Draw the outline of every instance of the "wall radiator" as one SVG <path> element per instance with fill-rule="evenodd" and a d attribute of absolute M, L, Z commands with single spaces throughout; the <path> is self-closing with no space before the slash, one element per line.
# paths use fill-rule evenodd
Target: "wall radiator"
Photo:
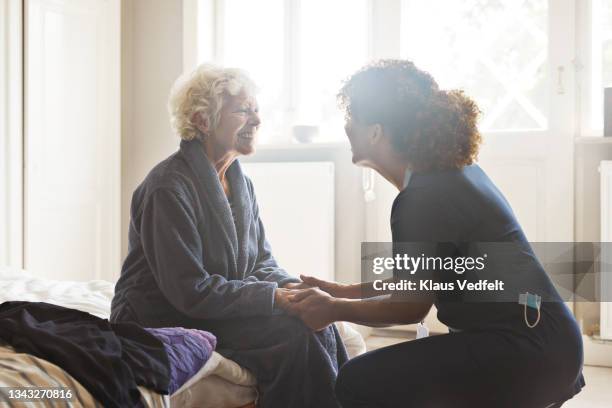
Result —
<path fill-rule="evenodd" d="M 601 312 L 600 319 L 601 337 L 604 339 L 612 340 L 612 257 L 612 253 L 609 249 L 612 244 L 602 244 L 600 280 L 601 288 L 601 300 L 600 304 Z M 612 242 L 612 161 L 603 161 L 600 163 L 601 193 L 601 243 Z"/>
<path fill-rule="evenodd" d="M 334 263 L 335 231 L 334 166 L 333 162 L 251 162 L 242 164 L 243 169 L 253 182 L 262 219 L 268 240 L 273 250 L 272 252 L 278 263 L 292 275 L 306 274 L 329 280 L 334 280 Z"/>

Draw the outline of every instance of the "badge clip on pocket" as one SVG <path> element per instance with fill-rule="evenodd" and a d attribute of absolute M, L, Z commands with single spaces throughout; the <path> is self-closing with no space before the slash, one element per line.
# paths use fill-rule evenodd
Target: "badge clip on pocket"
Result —
<path fill-rule="evenodd" d="M 541 314 L 540 310 L 541 308 L 541 301 L 542 299 L 540 295 L 527 293 L 519 294 L 519 304 L 524 306 L 524 319 L 527 327 L 532 328 L 536 327 L 540 320 Z M 537 310 L 537 316 L 536 320 L 532 325 L 529 321 L 527 315 L 527 307 L 529 307 Z"/>

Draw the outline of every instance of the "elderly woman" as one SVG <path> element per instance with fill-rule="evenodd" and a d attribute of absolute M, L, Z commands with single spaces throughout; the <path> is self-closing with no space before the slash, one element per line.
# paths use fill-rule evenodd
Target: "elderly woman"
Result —
<path fill-rule="evenodd" d="M 282 312 L 290 288 L 300 287 L 301 281 L 290 276 L 276 264 L 266 239 L 252 183 L 242 172 L 236 157 L 252 153 L 260 121 L 253 82 L 240 70 L 203 65 L 176 82 L 171 92 L 169 103 L 172 126 L 182 140 L 178 151 L 154 167 L 133 195 L 129 233 L 129 252 L 123 266 L 112 304 L 111 321 L 131 321 L 147 327 L 181 326 L 209 330 L 218 337 L 218 352 L 252 371 L 258 381 L 261 407 L 336 407 L 333 389 L 338 369 L 347 359 L 345 348 L 334 325 L 315 333 L 298 319 Z"/>
<path fill-rule="evenodd" d="M 422 338 L 369 352 L 350 361 L 342 367 L 336 385 L 336 394 L 343 407 L 557 407 L 583 387 L 581 335 L 574 318 L 561 299 L 538 261 L 508 203 L 484 172 L 474 163 L 481 139 L 476 126 L 478 108 L 463 92 L 440 90 L 432 77 L 406 60 L 384 60 L 365 67 L 346 82 L 339 95 L 347 117 L 346 130 L 352 149 L 354 162 L 377 171 L 400 191 L 392 206 L 391 227 L 395 254 L 463 261 L 481 244 L 490 249 L 483 272 L 446 270 L 437 265 L 429 271 L 422 267 L 413 274 L 395 265 L 395 278 L 415 283 L 431 281 L 440 284 L 483 277 L 491 281 L 498 279 L 508 284 L 504 292 L 490 293 L 461 290 L 458 283 L 454 289 L 395 292 L 389 297 L 374 297 L 384 293 L 369 283 L 346 285 L 302 277 L 312 288 L 290 296 L 294 308 L 313 329 L 325 327 L 333 321 L 344 320 L 373 325 L 386 324 L 411 324 L 421 322 L 435 302 L 439 320 L 449 326 L 450 334 Z M 544 303 L 519 297 L 522 290 L 542 296 Z"/>

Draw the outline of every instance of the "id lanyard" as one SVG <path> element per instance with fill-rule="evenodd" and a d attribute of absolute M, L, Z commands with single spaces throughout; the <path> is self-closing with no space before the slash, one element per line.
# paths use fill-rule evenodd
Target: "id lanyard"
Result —
<path fill-rule="evenodd" d="M 425 324 L 424 325 L 424 321 L 421 321 L 421 322 L 417 324 L 416 331 L 416 339 L 424 338 L 429 336 L 429 330 Z"/>
<path fill-rule="evenodd" d="M 528 328 L 533 328 L 537 326 L 540 320 L 541 314 L 541 296 L 527 292 L 523 294 L 519 294 L 519 304 L 524 306 L 524 320 Z M 527 314 L 527 307 L 532 308 L 537 310 L 537 317 L 534 323 L 530 323 Z"/>

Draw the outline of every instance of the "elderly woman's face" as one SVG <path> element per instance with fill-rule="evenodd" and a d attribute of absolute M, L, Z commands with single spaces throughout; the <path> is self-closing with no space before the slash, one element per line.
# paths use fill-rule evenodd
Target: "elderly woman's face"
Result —
<path fill-rule="evenodd" d="M 260 122 L 257 102 L 255 98 L 242 91 L 237 96 L 226 95 L 224 101 L 217 126 L 211 134 L 214 143 L 219 150 L 226 153 L 233 152 L 245 155 L 252 153 L 254 150 L 255 138 Z"/>

